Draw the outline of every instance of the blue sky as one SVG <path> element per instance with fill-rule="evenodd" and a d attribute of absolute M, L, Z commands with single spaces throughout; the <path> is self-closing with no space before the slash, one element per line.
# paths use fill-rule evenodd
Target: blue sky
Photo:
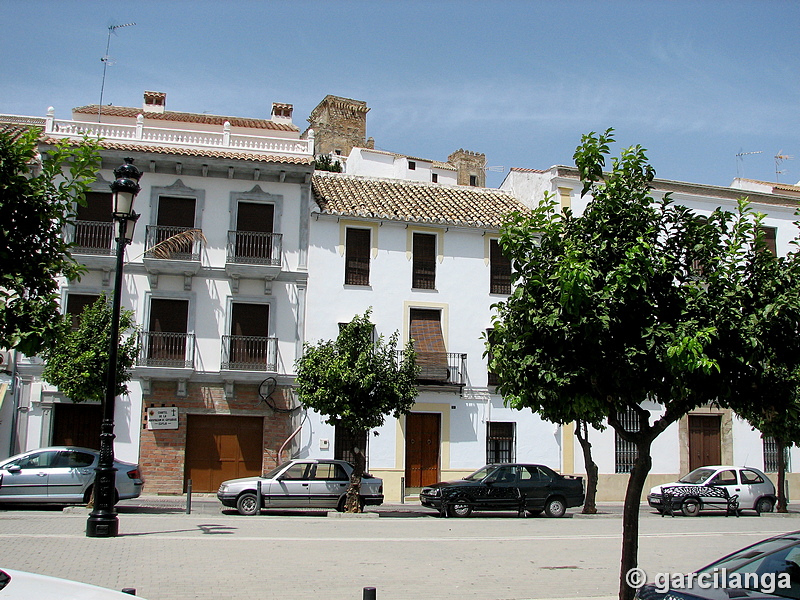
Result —
<path fill-rule="evenodd" d="M 779 163 L 779 182 L 800 182 L 800 2 L 779 0 L 698 2 L 560 1 L 323 1 L 154 1 L 0 0 L 0 113 L 44 116 L 48 106 L 55 106 L 57 117 L 68 118 L 72 107 L 99 102 L 108 25 L 137 22 L 112 34 L 103 103 L 140 107 L 144 90 L 167 92 L 168 110 L 268 118 L 272 101 L 294 104 L 294 123 L 304 130 L 308 114 L 327 93 L 368 102 L 368 132 L 380 149 L 441 161 L 458 148 L 486 153 L 489 166 L 543 169 L 555 164 L 572 164 L 572 154 L 583 133 L 615 128 L 619 147 L 641 144 L 661 178 L 726 186 L 739 174 L 754 179 L 776 181 L 776 153 L 796 157 Z M 498 186 L 505 173 L 491 171 L 487 185 Z"/>

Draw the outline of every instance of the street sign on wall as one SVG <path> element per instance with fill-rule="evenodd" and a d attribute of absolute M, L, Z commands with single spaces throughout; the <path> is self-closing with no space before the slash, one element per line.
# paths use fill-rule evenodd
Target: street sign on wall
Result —
<path fill-rule="evenodd" d="M 147 409 L 147 429 L 151 430 L 164 429 L 178 429 L 179 422 L 178 407 L 151 407 Z"/>

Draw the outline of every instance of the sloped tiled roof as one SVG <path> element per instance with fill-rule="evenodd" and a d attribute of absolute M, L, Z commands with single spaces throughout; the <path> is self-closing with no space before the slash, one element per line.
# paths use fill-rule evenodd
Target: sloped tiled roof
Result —
<path fill-rule="evenodd" d="M 312 186 L 314 197 L 322 212 L 335 215 L 471 227 L 499 228 L 505 215 L 513 211 L 528 211 L 526 207 L 510 194 L 497 190 L 464 186 L 434 184 L 402 180 L 384 179 L 320 172 L 313 175 Z"/>
<path fill-rule="evenodd" d="M 0 115 L 0 133 L 8 135 L 15 140 L 34 126 L 43 129 L 46 121 L 42 118 L 32 117 L 24 117 L 9 115 Z"/>
<path fill-rule="evenodd" d="M 370 148 L 362 148 L 362 149 L 372 153 L 381 154 L 398 158 L 405 158 L 414 161 L 430 163 L 433 167 L 448 170 L 457 171 L 456 167 L 450 163 L 428 159 L 416 157 L 398 153 Z"/>
<path fill-rule="evenodd" d="M 295 125 L 288 123 L 278 123 L 265 119 L 259 119 L 181 112 L 168 111 L 160 112 L 150 112 L 141 108 L 113 106 L 103 106 L 102 114 L 110 116 L 135 118 L 142 113 L 146 119 L 179 122 L 184 122 L 217 125 L 221 126 L 227 121 L 234 127 L 240 127 L 297 132 L 300 130 Z M 97 115 L 99 108 L 97 104 L 73 108 L 73 113 Z"/>
<path fill-rule="evenodd" d="M 313 156 L 293 156 L 269 155 L 246 152 L 227 151 L 210 148 L 192 148 L 152 145 L 137 143 L 123 143 L 100 139 L 100 145 L 103 149 L 136 152 L 142 152 L 181 156 L 188 156 L 212 158 L 242 160 L 261 162 L 301 165 L 311 165 L 314 161 Z M 45 144 L 56 144 L 64 138 L 43 137 L 40 141 Z M 69 140 L 72 144 L 79 145 L 83 140 Z"/>

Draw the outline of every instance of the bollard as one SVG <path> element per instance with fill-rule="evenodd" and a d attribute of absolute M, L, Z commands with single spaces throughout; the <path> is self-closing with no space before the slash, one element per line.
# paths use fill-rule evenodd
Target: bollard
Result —
<path fill-rule="evenodd" d="M 190 478 L 187 482 L 187 490 L 186 507 L 185 514 L 191 514 L 191 510 L 192 488 L 192 481 Z"/>
<path fill-rule="evenodd" d="M 262 482 L 260 477 L 257 482 L 256 489 L 256 496 L 258 509 L 256 514 L 260 514 L 262 505 Z"/>
<path fill-rule="evenodd" d="M 363 600 L 376 600 L 376 587 L 363 587 Z"/>
<path fill-rule="evenodd" d="M 121 591 L 122 593 L 127 594 L 134 596 L 136 595 L 136 589 L 134 588 L 123 588 Z"/>
<path fill-rule="evenodd" d="M 400 480 L 400 493 L 401 491 L 400 500 L 401 504 L 405 504 L 405 477 L 401 477 Z"/>

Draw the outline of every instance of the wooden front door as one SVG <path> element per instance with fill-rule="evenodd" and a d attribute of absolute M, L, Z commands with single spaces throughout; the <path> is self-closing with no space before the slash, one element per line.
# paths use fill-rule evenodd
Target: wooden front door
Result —
<path fill-rule="evenodd" d="M 261 475 L 262 469 L 263 443 L 263 418 L 256 417 L 202 415 L 188 415 L 185 468 L 185 481 L 192 480 L 194 492 L 215 492 L 223 481 L 236 478 Z"/>
<path fill-rule="evenodd" d="M 406 417 L 406 463 L 405 475 L 407 488 L 418 488 L 439 482 L 440 415 L 436 413 L 409 413 Z"/>
<path fill-rule="evenodd" d="M 689 466 L 690 470 L 709 465 L 718 465 L 721 461 L 721 435 L 720 431 L 721 419 L 720 415 L 688 415 L 689 439 Z"/>
<path fill-rule="evenodd" d="M 100 449 L 100 430 L 103 414 L 102 404 L 80 403 L 75 404 L 63 403 L 55 403 L 54 408 L 51 443 L 55 446 L 77 446 L 95 449 Z"/>

